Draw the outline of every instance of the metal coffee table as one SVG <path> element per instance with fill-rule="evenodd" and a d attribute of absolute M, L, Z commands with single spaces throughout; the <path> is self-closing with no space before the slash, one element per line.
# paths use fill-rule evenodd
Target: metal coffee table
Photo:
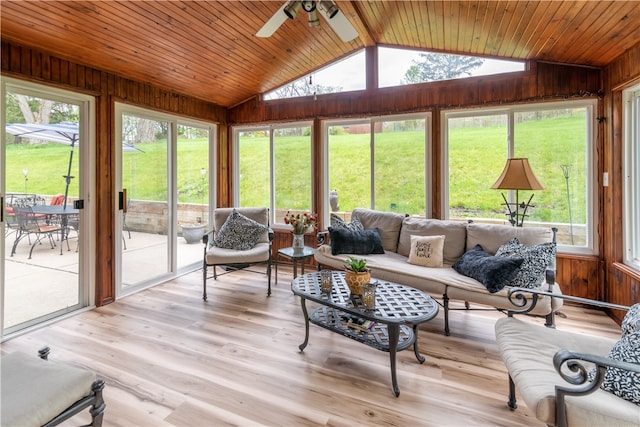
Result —
<path fill-rule="evenodd" d="M 413 345 L 414 353 L 420 364 L 425 360 L 418 350 L 417 336 L 419 324 L 431 320 L 438 314 L 439 305 L 426 293 L 411 287 L 394 283 L 380 281 L 377 287 L 375 310 L 365 310 L 359 297 L 351 297 L 343 272 L 333 271 L 333 291 L 329 294 L 322 293 L 320 287 L 320 273 L 316 272 L 300 275 L 292 281 L 291 287 L 294 294 L 301 297 L 301 305 L 305 320 L 305 340 L 299 347 L 302 352 L 307 345 L 309 337 L 309 322 L 334 332 L 390 354 L 390 365 L 393 391 L 396 397 L 400 395 L 396 373 L 396 353 Z M 348 326 L 348 319 L 366 319 L 375 323 L 371 328 L 364 331 Z M 306 300 L 319 304 L 309 316 L 307 309 Z"/>

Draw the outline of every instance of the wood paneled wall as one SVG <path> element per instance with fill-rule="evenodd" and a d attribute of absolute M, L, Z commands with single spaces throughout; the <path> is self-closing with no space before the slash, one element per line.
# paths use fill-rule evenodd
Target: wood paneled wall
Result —
<path fill-rule="evenodd" d="M 115 197 L 114 178 L 115 166 L 113 157 L 115 140 L 114 103 L 121 102 L 211 122 L 219 123 L 219 139 L 226 142 L 226 109 L 198 99 L 182 95 L 168 90 L 129 80 L 104 71 L 94 69 L 27 48 L 2 41 L 1 48 L 1 69 L 3 75 L 50 85 L 91 95 L 96 98 L 96 184 L 94 200 L 96 204 L 96 273 L 95 277 L 96 305 L 102 305 L 111 302 L 115 299 L 115 245 L 113 237 L 115 229 L 114 203 Z M 226 160 L 225 152 L 217 158 Z"/>
<path fill-rule="evenodd" d="M 603 115 L 605 126 L 603 144 L 601 153 L 602 167 L 601 172 L 609 172 L 609 187 L 602 187 L 602 232 L 601 249 L 604 261 L 603 273 L 605 277 L 604 299 L 613 303 L 631 305 L 640 301 L 640 272 L 623 264 L 623 170 L 624 158 L 622 90 L 640 82 L 640 45 L 637 45 L 608 65 L 603 72 L 604 101 Z M 624 313 L 615 311 L 612 316 L 620 321 Z"/>

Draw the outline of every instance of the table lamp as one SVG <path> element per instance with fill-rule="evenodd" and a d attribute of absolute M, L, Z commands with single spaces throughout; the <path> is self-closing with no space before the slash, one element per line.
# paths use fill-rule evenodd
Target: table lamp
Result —
<path fill-rule="evenodd" d="M 516 196 L 515 203 L 508 201 L 504 193 L 502 195 L 508 210 L 507 214 L 509 221 L 513 226 L 522 227 L 526 213 L 529 207 L 534 207 L 530 204 L 533 197 L 533 193 L 527 202 L 519 202 L 519 190 L 541 190 L 545 188 L 536 177 L 531 168 L 527 158 L 513 158 L 508 160 L 499 178 L 491 188 L 496 189 L 516 190 Z"/>

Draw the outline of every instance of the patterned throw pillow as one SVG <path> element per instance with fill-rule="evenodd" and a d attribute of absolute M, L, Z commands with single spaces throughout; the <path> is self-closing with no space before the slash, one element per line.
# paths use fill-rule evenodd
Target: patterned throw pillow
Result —
<path fill-rule="evenodd" d="M 338 228 L 342 228 L 347 229 L 353 231 L 364 231 L 364 226 L 356 216 L 352 216 L 351 222 L 347 224 L 347 222 L 337 215 L 331 212 L 330 219 L 330 226 L 335 229 Z"/>
<path fill-rule="evenodd" d="M 445 239 L 445 235 L 427 236 L 410 235 L 410 241 L 411 239 L 410 253 L 407 262 L 427 267 L 443 267 L 443 252 Z"/>
<path fill-rule="evenodd" d="M 540 286 L 544 281 L 544 276 L 546 268 L 551 264 L 556 254 L 556 244 L 552 242 L 544 243 L 528 247 L 521 244 L 516 236 L 499 248 L 495 255 L 499 257 L 520 258 L 524 259 L 519 272 L 516 275 L 506 286 L 529 288 L 534 288 Z"/>
<path fill-rule="evenodd" d="M 604 380 L 601 386 L 602 389 L 631 402 L 640 405 L 640 373 L 632 372 L 616 368 L 609 367 L 606 371 Z M 621 361 L 640 364 L 640 332 L 635 332 L 627 335 L 620 339 L 614 346 L 609 354 L 609 358 Z"/>
<path fill-rule="evenodd" d="M 257 243 L 264 232 L 268 230 L 266 226 L 251 219 L 233 209 L 232 213 L 229 216 L 218 232 L 214 240 L 214 245 L 220 248 L 240 250 L 247 250 L 253 248 Z"/>
<path fill-rule="evenodd" d="M 634 333 L 640 331 L 640 302 L 631 307 L 625 316 L 621 324 L 622 338 L 628 334 Z"/>
<path fill-rule="evenodd" d="M 484 251 L 481 245 L 477 244 L 476 246 L 468 251 L 453 265 L 453 269 L 461 274 L 475 279 L 483 284 L 491 294 L 500 291 L 517 274 L 524 259 L 518 258 L 502 257 L 492 256 Z"/>

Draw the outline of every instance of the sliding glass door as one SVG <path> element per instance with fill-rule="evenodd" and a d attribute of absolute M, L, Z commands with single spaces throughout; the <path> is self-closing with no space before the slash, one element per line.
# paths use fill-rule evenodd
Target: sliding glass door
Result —
<path fill-rule="evenodd" d="M 93 134 L 91 125 L 93 98 L 44 86 L 3 79 L 2 89 L 5 105 L 3 118 L 1 179 L 3 242 L 1 247 L 2 279 L 0 303 L 2 338 L 90 305 L 93 301 L 92 290 L 89 285 L 93 272 L 91 212 L 90 198 L 93 143 Z"/>
<path fill-rule="evenodd" d="M 202 262 L 202 237 L 208 225 L 211 177 L 210 168 L 210 155 L 214 134 L 214 126 L 201 123 L 192 123 L 179 118 L 125 105 L 117 104 L 116 125 L 122 139 L 119 145 L 117 176 L 119 189 L 116 214 L 119 246 L 118 257 L 118 295 L 122 296 L 167 280 L 179 274 L 199 268 Z"/>

